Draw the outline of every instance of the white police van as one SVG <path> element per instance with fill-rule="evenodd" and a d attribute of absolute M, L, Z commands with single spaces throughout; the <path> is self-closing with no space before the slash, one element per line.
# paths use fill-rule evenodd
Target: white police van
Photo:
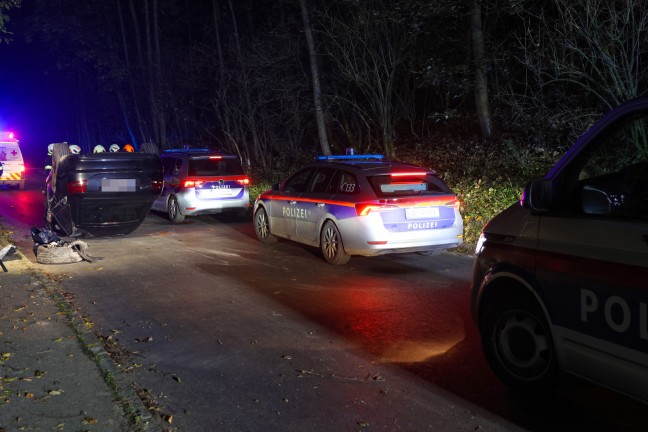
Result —
<path fill-rule="evenodd" d="M 13 132 L 0 132 L 0 186 L 8 185 L 15 186 L 19 189 L 23 189 L 25 182 L 25 166 L 21 150 L 19 141 Z"/>
<path fill-rule="evenodd" d="M 491 367 L 501 380 L 515 388 L 535 390 L 555 387 L 561 371 L 576 375 L 637 399 L 648 402 L 648 98 L 628 102 L 611 111 L 581 138 L 545 177 L 533 180 L 527 185 L 521 200 L 497 216 L 485 227 L 477 246 L 472 288 L 472 313 L 481 334 L 485 355 Z"/>

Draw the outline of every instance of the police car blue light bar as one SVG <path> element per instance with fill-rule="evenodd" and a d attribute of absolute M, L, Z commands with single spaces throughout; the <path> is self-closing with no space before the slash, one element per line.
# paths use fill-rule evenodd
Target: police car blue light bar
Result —
<path fill-rule="evenodd" d="M 316 156 L 316 160 L 320 161 L 331 160 L 366 160 L 370 159 L 380 160 L 384 159 L 384 155 L 380 154 L 366 154 L 362 155 L 322 155 Z"/>

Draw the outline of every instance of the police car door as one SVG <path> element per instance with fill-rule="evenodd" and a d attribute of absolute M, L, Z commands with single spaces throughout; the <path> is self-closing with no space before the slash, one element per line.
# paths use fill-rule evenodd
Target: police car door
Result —
<path fill-rule="evenodd" d="M 164 177 L 163 180 L 163 186 L 161 194 L 157 197 L 153 206 L 156 210 L 167 211 L 167 201 L 169 196 L 171 192 L 171 186 L 176 165 L 176 158 L 167 156 L 162 158 L 163 172 Z M 176 180 L 177 183 L 177 177 Z"/>
<path fill-rule="evenodd" d="M 297 236 L 300 240 L 305 242 L 316 243 L 321 220 L 327 213 L 329 205 L 329 200 L 332 194 L 329 190 L 329 185 L 337 170 L 331 168 L 321 167 L 314 172 L 309 183 L 307 190 L 300 195 L 297 205 L 298 212 L 296 221 L 297 225 Z"/>
<path fill-rule="evenodd" d="M 648 400 L 648 111 L 615 122 L 591 141 L 583 151 L 557 174 L 559 208 L 541 218 L 539 230 L 539 250 L 537 262 L 537 278 L 545 293 L 547 310 L 551 316 L 561 367 L 628 394 Z"/>
<path fill-rule="evenodd" d="M 313 173 L 313 168 L 304 168 L 291 176 L 282 184 L 279 191 L 274 194 L 270 204 L 271 208 L 270 215 L 270 225 L 274 234 L 295 239 L 297 230 L 297 219 L 302 216 L 298 207 L 298 199 L 301 194 L 306 191 L 309 184 L 311 174 Z"/>

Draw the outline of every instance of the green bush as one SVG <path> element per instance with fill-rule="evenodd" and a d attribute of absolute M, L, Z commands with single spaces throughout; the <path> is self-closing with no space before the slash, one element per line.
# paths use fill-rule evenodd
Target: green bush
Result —
<path fill-rule="evenodd" d="M 450 185 L 462 203 L 460 209 L 464 223 L 464 243 L 459 251 L 472 252 L 479 236 L 486 223 L 495 215 L 519 200 L 524 184 L 515 184 L 508 180 L 488 181 L 463 179 Z"/>

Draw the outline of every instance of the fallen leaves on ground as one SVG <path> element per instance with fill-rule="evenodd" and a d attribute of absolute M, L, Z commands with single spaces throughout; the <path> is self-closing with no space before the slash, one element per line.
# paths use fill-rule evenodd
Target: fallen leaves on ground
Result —
<path fill-rule="evenodd" d="M 98 422 L 98 420 L 94 418 L 90 417 L 85 417 L 82 423 L 85 424 L 92 425 L 96 425 Z"/>

